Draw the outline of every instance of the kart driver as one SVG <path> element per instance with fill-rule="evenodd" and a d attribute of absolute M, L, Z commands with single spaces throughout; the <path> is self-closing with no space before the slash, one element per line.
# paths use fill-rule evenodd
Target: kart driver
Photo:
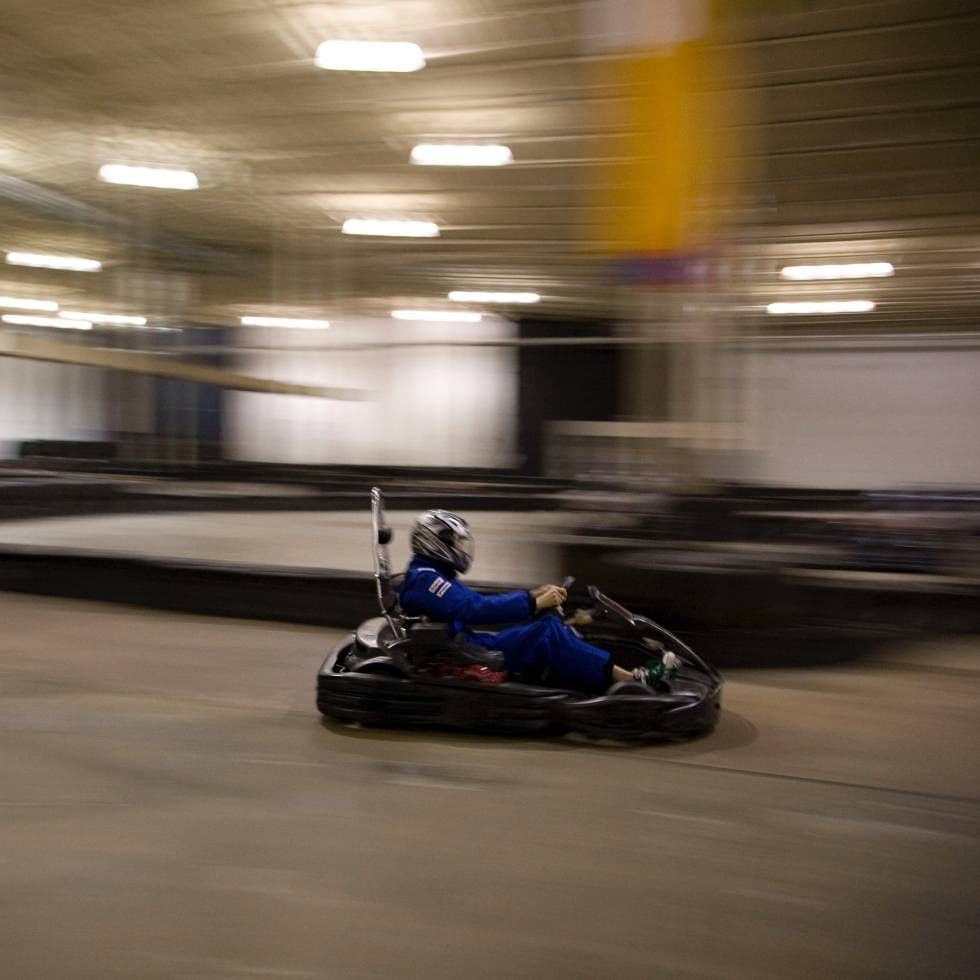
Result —
<path fill-rule="evenodd" d="M 473 559 L 473 538 L 466 520 L 445 510 L 430 510 L 419 516 L 411 534 L 412 557 L 399 590 L 400 605 L 407 615 L 424 615 L 433 620 L 448 623 L 452 637 L 464 631 L 464 640 L 503 653 L 509 678 L 600 694 L 616 682 L 635 682 L 654 688 L 677 667 L 677 656 L 670 652 L 631 671 L 615 665 L 609 652 L 589 644 L 556 615 L 548 615 L 493 633 L 474 632 L 468 627 L 522 622 L 545 610 L 558 609 L 566 597 L 566 590 L 556 585 L 542 585 L 532 590 L 482 595 L 457 582 L 457 575 L 468 571 Z M 581 613 L 569 621 L 579 626 L 591 621 L 587 613 Z"/>

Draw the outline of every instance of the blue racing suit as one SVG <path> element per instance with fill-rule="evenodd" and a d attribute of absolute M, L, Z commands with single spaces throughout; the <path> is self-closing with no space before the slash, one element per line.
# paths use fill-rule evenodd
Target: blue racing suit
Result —
<path fill-rule="evenodd" d="M 490 633 L 474 632 L 467 627 L 500 625 L 525 621 L 536 613 L 535 601 L 526 590 L 483 596 L 456 581 L 456 571 L 443 563 L 415 555 L 410 562 L 399 590 L 399 602 L 406 615 L 425 615 L 431 620 L 448 623 L 451 636 L 503 653 L 508 673 L 511 678 L 592 692 L 604 691 L 611 683 L 612 660 L 609 653 L 585 642 L 556 615 L 544 615 L 531 622 Z"/>

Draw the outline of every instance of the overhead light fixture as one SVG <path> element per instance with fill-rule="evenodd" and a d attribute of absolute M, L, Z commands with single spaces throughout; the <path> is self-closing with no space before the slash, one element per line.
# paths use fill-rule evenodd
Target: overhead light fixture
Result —
<path fill-rule="evenodd" d="M 125 325 L 146 326 L 147 318 L 140 316 L 135 316 L 88 312 L 62 311 L 60 317 L 72 320 L 88 321 L 94 323 L 117 325 Z"/>
<path fill-rule="evenodd" d="M 393 220 L 349 218 L 343 222 L 342 230 L 343 234 L 354 235 L 391 237 L 439 237 L 439 228 L 435 223 L 426 221 L 412 220 Z"/>
<path fill-rule="evenodd" d="M 25 299 L 14 297 L 0 297 L 0 307 L 11 309 L 29 310 L 47 312 L 56 312 L 59 308 L 59 304 L 53 301 L 41 300 Z"/>
<path fill-rule="evenodd" d="M 507 304 L 533 304 L 539 302 L 541 298 L 539 294 L 532 292 L 496 292 L 474 291 L 457 291 L 449 292 L 448 297 L 451 301 L 462 302 L 496 303 Z"/>
<path fill-rule="evenodd" d="M 854 300 L 852 301 L 779 302 L 771 303 L 766 308 L 768 314 L 780 315 L 838 314 L 870 312 L 876 308 L 876 304 L 869 300 Z"/>
<path fill-rule="evenodd" d="M 510 164 L 514 159 L 509 147 L 503 145 L 487 144 L 482 145 L 468 144 L 419 144 L 412 148 L 410 159 L 413 164 L 437 166 L 464 166 L 487 167 Z"/>
<path fill-rule="evenodd" d="M 450 322 L 458 322 L 473 323 L 482 321 L 482 314 L 473 312 L 437 311 L 403 309 L 391 311 L 391 318 L 407 321 Z"/>
<path fill-rule="evenodd" d="M 11 314 L 6 314 L 0 317 L 5 324 L 51 327 L 66 329 L 92 330 L 92 323 L 78 320 L 70 320 L 48 317 Z"/>
<path fill-rule="evenodd" d="M 341 71 L 397 72 L 413 72 L 422 69 L 426 63 L 421 48 L 413 42 L 392 42 L 329 40 L 318 45 L 315 57 L 315 64 L 322 69 Z"/>
<path fill-rule="evenodd" d="M 247 326 L 259 326 L 313 329 L 327 329 L 331 324 L 329 320 L 260 316 L 242 316 L 240 320 L 241 324 Z"/>
<path fill-rule="evenodd" d="M 97 260 L 68 256 L 21 252 L 8 252 L 6 256 L 6 263 L 14 265 L 74 271 L 99 271 L 102 267 L 102 263 Z"/>
<path fill-rule="evenodd" d="M 107 164 L 100 167 L 98 174 L 100 180 L 111 183 L 154 188 L 182 190 L 194 190 L 199 188 L 197 176 L 190 171 L 144 166 L 132 166 L 120 164 Z"/>
<path fill-rule="evenodd" d="M 888 262 L 811 265 L 789 266 L 782 268 L 780 273 L 783 278 L 799 281 L 887 277 L 894 274 L 894 266 Z"/>

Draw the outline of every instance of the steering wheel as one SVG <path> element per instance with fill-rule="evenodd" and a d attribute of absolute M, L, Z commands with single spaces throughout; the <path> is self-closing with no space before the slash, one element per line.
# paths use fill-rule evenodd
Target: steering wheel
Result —
<path fill-rule="evenodd" d="M 565 590 L 567 595 L 576 579 L 572 576 L 566 576 L 561 583 L 561 588 Z M 564 620 L 565 612 L 562 604 L 553 609 L 553 611 Z"/>
<path fill-rule="evenodd" d="M 588 587 L 588 593 L 591 599 L 608 614 L 615 619 L 629 626 L 633 626 L 634 622 L 633 615 L 624 607 L 607 597 L 593 584 Z"/>

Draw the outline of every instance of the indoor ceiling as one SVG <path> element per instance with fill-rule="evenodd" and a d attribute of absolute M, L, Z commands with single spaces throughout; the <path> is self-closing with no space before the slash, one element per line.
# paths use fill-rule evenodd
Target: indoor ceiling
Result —
<path fill-rule="evenodd" d="M 46 295 L 68 302 L 231 323 L 248 310 L 385 313 L 394 304 L 433 305 L 451 289 L 531 289 L 543 294 L 542 313 L 610 313 L 613 294 L 588 246 L 600 189 L 617 149 L 609 108 L 626 94 L 610 85 L 587 34 L 588 0 L 351 0 L 311 3 L 294 0 L 43 0 L 5 0 L 0 36 L 0 249 L 88 254 L 106 263 L 98 275 L 0 267 L 0 295 Z M 752 99 L 752 113 L 738 121 L 745 206 L 734 218 L 728 245 L 739 259 L 741 305 L 762 304 L 798 288 L 778 281 L 782 262 L 887 258 L 903 273 L 879 286 L 893 325 L 975 324 L 980 216 L 980 10 L 974 0 L 884 0 L 880 2 L 761 0 L 739 4 L 746 14 L 727 45 L 740 56 L 732 86 Z M 312 63 L 317 43 L 332 37 L 416 41 L 426 53 L 427 68 L 411 75 L 324 72 Z M 414 143 L 452 141 L 498 141 L 513 148 L 515 163 L 494 169 L 411 166 L 407 159 Z M 192 193 L 101 184 L 97 168 L 108 161 L 190 168 L 202 185 Z M 348 216 L 425 218 L 441 225 L 441 237 L 422 240 L 356 239 L 339 233 Z"/>

